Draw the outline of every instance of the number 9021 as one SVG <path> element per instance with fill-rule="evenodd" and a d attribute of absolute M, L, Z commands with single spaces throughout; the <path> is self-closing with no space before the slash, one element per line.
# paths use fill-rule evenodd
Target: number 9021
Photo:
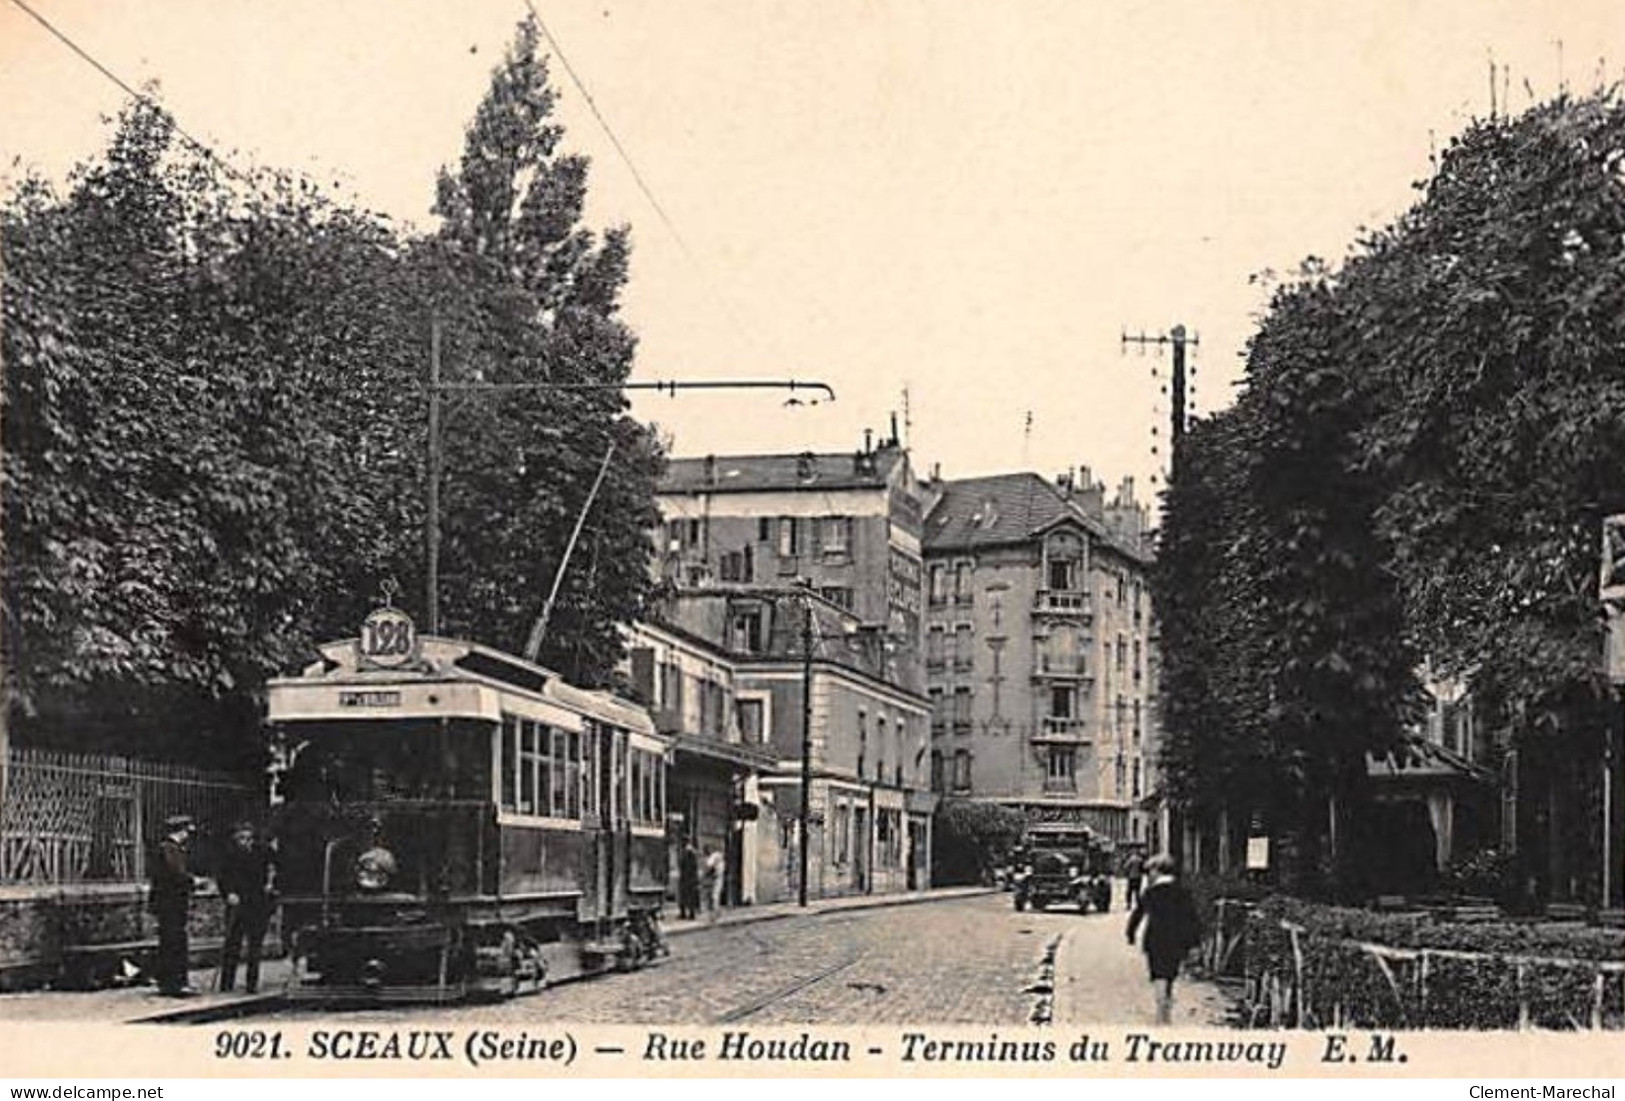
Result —
<path fill-rule="evenodd" d="M 230 1030 L 216 1033 L 214 1054 L 217 1059 L 282 1059 L 286 1053 L 281 1032 L 276 1031 L 244 1030 Z"/>

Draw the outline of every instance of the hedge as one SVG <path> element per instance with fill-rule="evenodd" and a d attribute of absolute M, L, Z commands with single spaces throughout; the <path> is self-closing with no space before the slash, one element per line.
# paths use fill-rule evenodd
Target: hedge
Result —
<path fill-rule="evenodd" d="M 1273 897 L 1247 907 L 1243 949 L 1246 983 L 1245 1017 L 1250 1024 L 1305 1027 L 1625 1029 L 1625 931 L 1527 923 L 1492 922 L 1467 924 L 1433 921 L 1426 915 L 1382 914 Z"/>

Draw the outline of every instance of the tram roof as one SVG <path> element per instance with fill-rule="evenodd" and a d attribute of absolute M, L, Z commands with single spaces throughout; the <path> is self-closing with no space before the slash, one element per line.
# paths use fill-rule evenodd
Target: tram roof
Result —
<path fill-rule="evenodd" d="M 357 638 L 333 641 L 319 646 L 320 659 L 306 666 L 299 676 L 270 680 L 270 690 L 323 685 L 408 685 L 416 683 L 462 681 L 538 697 L 578 712 L 585 713 L 634 731 L 654 735 L 656 729 L 645 708 L 601 690 L 591 690 L 570 684 L 555 671 L 520 657 L 475 642 L 421 635 L 416 659 L 397 667 L 385 668 L 363 666 Z"/>

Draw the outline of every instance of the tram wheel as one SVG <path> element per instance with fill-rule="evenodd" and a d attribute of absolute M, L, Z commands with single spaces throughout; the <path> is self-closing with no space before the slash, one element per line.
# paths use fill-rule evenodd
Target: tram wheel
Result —
<path fill-rule="evenodd" d="M 502 997 L 513 997 L 518 991 L 518 981 L 519 961 L 517 937 L 511 929 L 504 932 L 499 949 L 498 961 L 499 989 Z"/>
<path fill-rule="evenodd" d="M 621 972 L 629 972 L 641 968 L 644 957 L 644 947 L 642 938 L 636 934 L 628 932 L 624 938 L 622 950 L 617 956 L 615 965 L 617 970 Z"/>
<path fill-rule="evenodd" d="M 475 951 L 475 990 L 481 999 L 498 1000 L 512 997 L 518 992 L 519 978 L 519 957 L 517 937 L 512 930 L 505 930 L 499 941 L 478 946 Z"/>

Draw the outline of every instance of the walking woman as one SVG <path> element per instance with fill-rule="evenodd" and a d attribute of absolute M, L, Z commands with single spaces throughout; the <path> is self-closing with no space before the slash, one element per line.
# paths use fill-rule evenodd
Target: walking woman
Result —
<path fill-rule="evenodd" d="M 1127 929 L 1128 943 L 1133 944 L 1142 921 L 1146 927 L 1143 943 L 1155 994 L 1157 1024 L 1170 1024 L 1172 1012 L 1173 986 L 1185 956 L 1200 941 L 1200 922 L 1190 893 L 1177 879 L 1177 867 L 1171 856 L 1159 855 L 1146 864 L 1149 882 L 1135 903 Z"/>

